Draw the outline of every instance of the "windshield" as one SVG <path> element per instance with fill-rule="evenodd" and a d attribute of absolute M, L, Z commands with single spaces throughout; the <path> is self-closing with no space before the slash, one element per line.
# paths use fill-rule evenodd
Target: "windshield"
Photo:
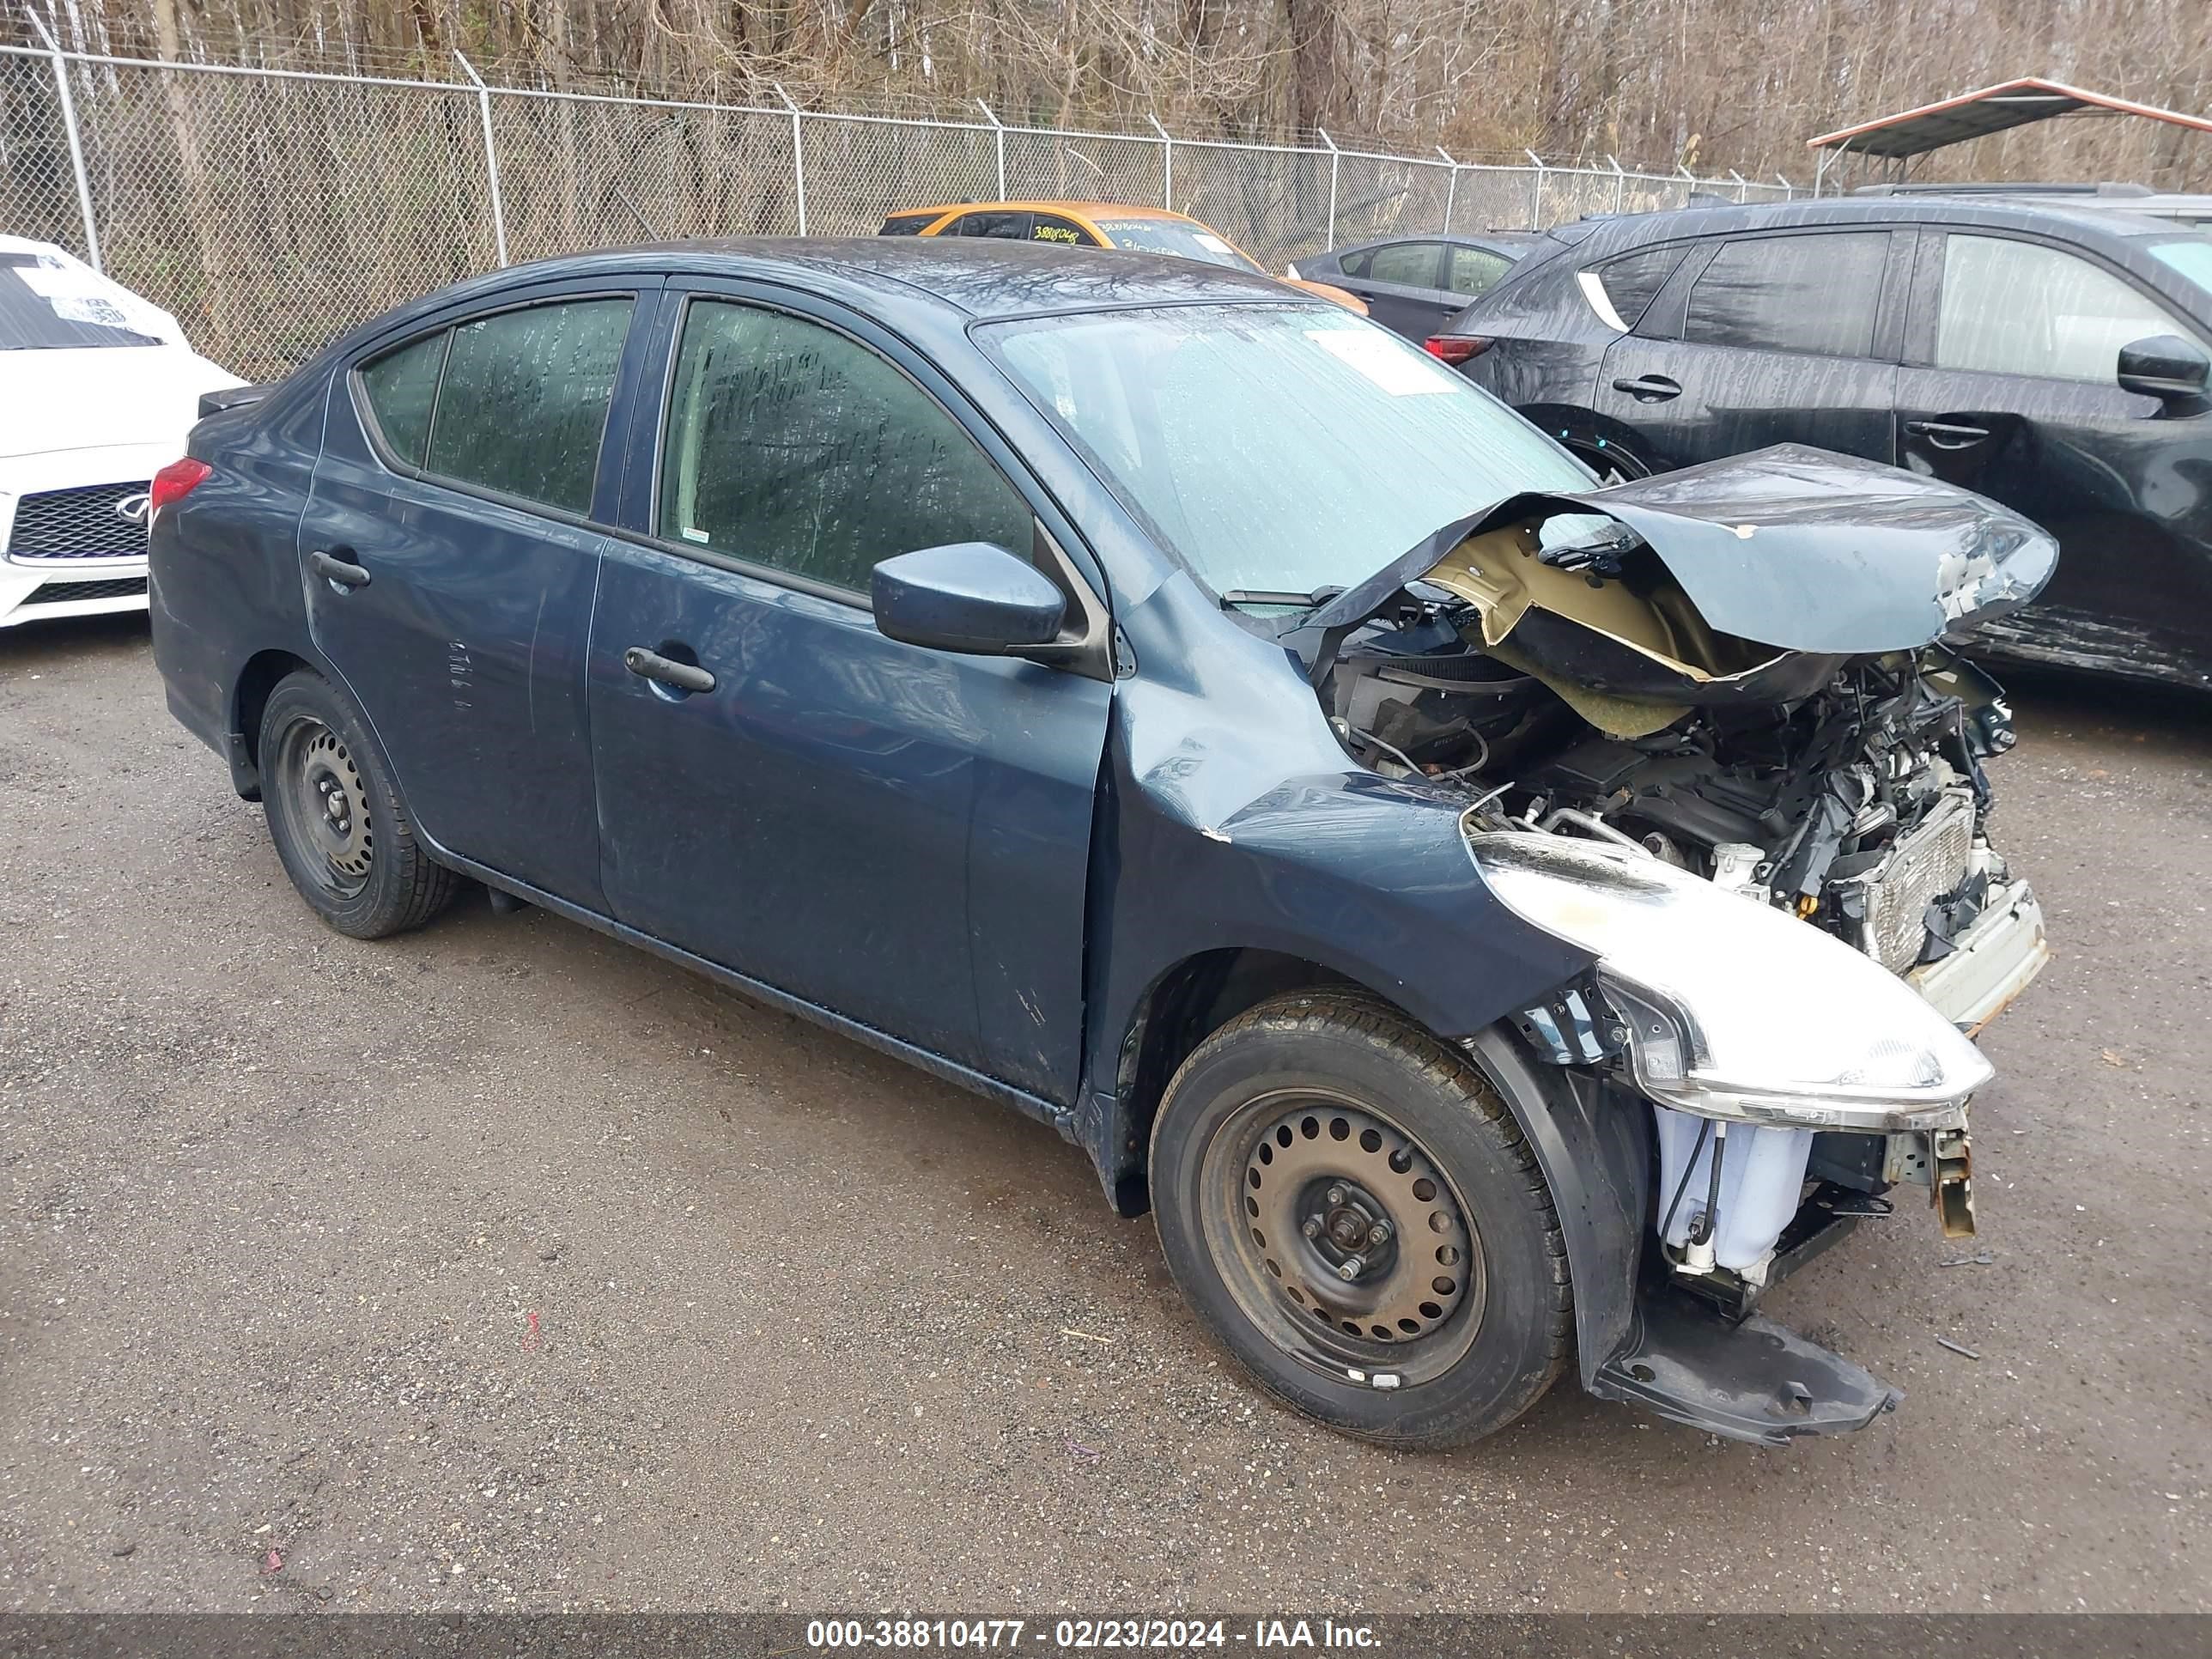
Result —
<path fill-rule="evenodd" d="M 1218 596 L 1243 591 L 1304 594 L 1357 584 L 1448 523 L 1522 490 L 1585 491 L 1592 476 L 1528 422 L 1450 369 L 1384 329 L 1333 306 L 1214 306 L 1059 316 L 994 325 L 976 331 L 1042 411 L 1056 421 L 1155 537 Z"/>
<path fill-rule="evenodd" d="M 34 253 L 0 251 L 0 351 L 112 346 L 145 346 L 163 343 L 134 298 L 87 268 Z"/>
<path fill-rule="evenodd" d="M 2212 235 L 2198 234 L 2148 244 L 2148 252 L 2184 276 L 2209 295 L 2212 295 Z"/>
<path fill-rule="evenodd" d="M 1261 271 L 1261 267 L 1214 233 L 1194 222 L 1166 219 L 1099 220 L 1093 222 L 1114 246 L 1170 254 L 1246 271 Z"/>

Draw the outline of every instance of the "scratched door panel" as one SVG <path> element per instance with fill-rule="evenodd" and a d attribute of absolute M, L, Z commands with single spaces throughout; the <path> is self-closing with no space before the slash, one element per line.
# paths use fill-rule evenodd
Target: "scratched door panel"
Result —
<path fill-rule="evenodd" d="M 603 909 L 599 835 L 586 716 L 584 669 L 592 602 L 603 538 L 594 529 L 387 469 L 377 459 L 343 379 L 334 389 L 325 447 L 299 539 L 313 638 L 365 712 L 386 750 L 414 816 L 435 845 L 595 909 Z M 307 561 L 322 550 L 368 572 L 368 585 L 345 589 L 316 574 Z"/>

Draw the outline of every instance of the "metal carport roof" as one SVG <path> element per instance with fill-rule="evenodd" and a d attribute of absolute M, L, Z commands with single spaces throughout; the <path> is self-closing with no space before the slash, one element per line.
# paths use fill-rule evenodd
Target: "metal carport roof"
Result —
<path fill-rule="evenodd" d="M 1937 149 L 2051 118 L 2082 112 L 2139 116 L 2200 131 L 2212 132 L 2212 119 L 2157 107 L 2036 77 L 2023 77 L 1825 134 L 1808 141 L 1808 148 L 1903 161 Z"/>

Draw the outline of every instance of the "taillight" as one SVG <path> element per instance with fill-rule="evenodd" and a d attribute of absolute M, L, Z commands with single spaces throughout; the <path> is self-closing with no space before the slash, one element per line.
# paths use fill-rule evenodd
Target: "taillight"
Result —
<path fill-rule="evenodd" d="M 154 475 L 149 486 L 149 512 L 156 513 L 182 499 L 210 474 L 212 468 L 204 461 L 187 457 L 166 465 Z"/>
<path fill-rule="evenodd" d="M 1424 341 L 1424 349 L 1447 364 L 1460 364 L 1479 355 L 1488 348 L 1492 342 L 1489 338 L 1478 337 L 1432 336 Z"/>

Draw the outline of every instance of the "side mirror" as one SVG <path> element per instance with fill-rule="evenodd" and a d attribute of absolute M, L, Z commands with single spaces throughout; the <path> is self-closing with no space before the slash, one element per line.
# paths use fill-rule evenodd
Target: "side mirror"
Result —
<path fill-rule="evenodd" d="M 1060 589 L 1036 568 L 1000 546 L 982 543 L 963 543 L 930 548 L 885 559 L 873 567 L 871 599 L 877 627 L 888 638 L 937 649 L 973 654 L 1007 654 L 1054 643 L 1061 631 L 1067 604 Z"/>
<path fill-rule="evenodd" d="M 2122 347 L 2118 352 L 2117 383 L 2124 391 L 2156 398 L 2166 407 L 2160 412 L 2166 416 L 2192 416 L 2212 405 L 2207 395 L 2208 380 L 2212 378 L 2212 359 L 2200 345 L 2176 335 L 2162 335 L 2139 339 Z"/>

